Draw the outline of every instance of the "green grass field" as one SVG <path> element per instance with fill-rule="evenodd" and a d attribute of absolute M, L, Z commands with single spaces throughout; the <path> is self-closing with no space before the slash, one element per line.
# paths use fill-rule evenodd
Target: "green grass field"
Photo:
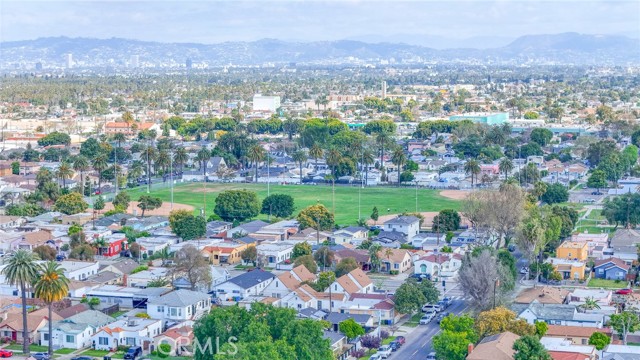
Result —
<path fill-rule="evenodd" d="M 609 280 L 593 278 L 588 281 L 589 282 L 587 286 L 591 288 L 596 288 L 617 289 L 626 288 L 628 284 L 626 281 L 621 281 L 617 282 L 613 280 Z"/>
<path fill-rule="evenodd" d="M 375 205 L 378 209 L 380 216 L 405 212 L 414 212 L 416 208 L 416 188 L 365 188 L 360 190 L 360 207 L 359 204 L 359 187 L 351 187 L 335 186 L 335 207 L 336 223 L 340 225 L 356 224 L 360 208 L 362 218 L 368 219 Z M 294 198 L 296 209 L 295 213 L 308 206 L 319 202 L 331 210 L 333 206 L 332 186 L 290 185 L 273 185 L 269 188 L 272 195 L 277 193 L 290 195 Z M 267 188 L 265 184 L 226 184 L 208 183 L 206 195 L 206 216 L 212 215 L 215 204 L 215 198 L 219 192 L 232 189 L 245 189 L 255 191 L 261 201 L 267 196 Z M 418 208 L 420 212 L 433 211 L 439 211 L 446 208 L 459 209 L 460 202 L 441 196 L 438 190 L 424 189 L 418 189 Z M 205 197 L 202 183 L 176 185 L 174 189 L 174 202 L 194 206 L 198 212 L 202 208 Z M 151 193 L 166 202 L 170 201 L 170 188 L 152 190 Z M 132 200 L 137 200 L 141 195 L 146 194 L 146 188 L 138 188 L 129 191 Z M 260 219 L 266 219 L 267 215 L 260 215 Z"/>

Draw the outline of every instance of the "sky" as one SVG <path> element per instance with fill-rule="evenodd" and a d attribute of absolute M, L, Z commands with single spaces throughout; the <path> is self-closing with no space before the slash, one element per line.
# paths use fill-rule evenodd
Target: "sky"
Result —
<path fill-rule="evenodd" d="M 25 40 L 51 36 L 107 38 L 116 37 L 149 41 L 213 43 L 228 41 L 251 41 L 266 38 L 286 40 L 307 41 L 350 39 L 395 39 L 414 36 L 431 36 L 462 39 L 480 37 L 515 38 L 522 35 L 573 32 L 592 34 L 619 34 L 640 38 L 640 1 L 620 1 L 616 0 L 586 1 L 505 0 L 493 1 L 429 1 L 349 0 L 319 1 L 315 0 L 212 1 L 132 1 L 122 0 L 100 1 L 56 1 L 0 0 L 0 41 Z"/>

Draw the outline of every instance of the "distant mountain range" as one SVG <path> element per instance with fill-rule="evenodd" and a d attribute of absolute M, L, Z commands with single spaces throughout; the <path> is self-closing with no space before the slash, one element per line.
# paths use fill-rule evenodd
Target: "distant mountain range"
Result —
<path fill-rule="evenodd" d="M 394 42 L 376 42 L 376 37 L 363 37 L 369 41 L 349 40 L 309 42 L 284 41 L 272 39 L 264 39 L 252 42 L 227 42 L 216 44 L 178 43 L 162 43 L 115 38 L 104 39 L 57 37 L 0 43 L 0 67 L 13 68 L 41 62 L 46 66 L 63 66 L 69 53 L 73 54 L 73 61 L 80 66 L 124 66 L 131 62 L 131 56 L 137 55 L 141 64 L 152 64 L 159 66 L 183 65 L 188 57 L 195 63 L 206 63 L 210 66 L 220 66 L 229 64 L 246 65 L 258 65 L 266 63 L 284 64 L 294 62 L 299 64 L 346 63 L 361 60 L 369 62 L 383 61 L 442 62 L 504 63 L 519 64 L 534 63 L 589 64 L 640 64 L 640 40 L 620 35 L 590 35 L 574 33 L 563 33 L 550 35 L 529 35 L 520 37 L 503 46 L 480 49 L 472 49 L 473 42 L 494 45 L 507 42 L 507 38 L 488 38 L 454 42 L 451 48 L 442 48 L 447 40 L 443 38 L 427 37 L 423 42 L 437 45 L 438 49 L 396 41 L 402 39 L 403 35 L 393 38 Z M 404 37 L 414 44 L 420 39 Z M 455 48 L 457 44 L 470 46 Z"/>

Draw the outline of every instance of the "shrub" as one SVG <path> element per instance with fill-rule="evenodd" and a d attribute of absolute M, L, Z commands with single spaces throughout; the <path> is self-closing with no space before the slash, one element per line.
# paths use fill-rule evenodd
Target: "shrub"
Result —
<path fill-rule="evenodd" d="M 380 332 L 380 336 L 383 340 L 389 338 L 390 335 L 389 332 L 385 330 L 381 330 Z"/>
<path fill-rule="evenodd" d="M 398 275 L 399 273 L 399 271 L 397 270 L 391 270 L 390 273 L 390 275 Z"/>
<path fill-rule="evenodd" d="M 165 343 L 161 343 L 158 348 L 157 354 L 160 358 L 164 358 L 168 357 L 171 351 L 171 347 L 170 344 Z"/>
<path fill-rule="evenodd" d="M 364 349 L 357 349 L 359 350 L 355 350 L 351 351 L 350 355 L 356 359 L 361 358 L 365 356 L 366 352 Z"/>

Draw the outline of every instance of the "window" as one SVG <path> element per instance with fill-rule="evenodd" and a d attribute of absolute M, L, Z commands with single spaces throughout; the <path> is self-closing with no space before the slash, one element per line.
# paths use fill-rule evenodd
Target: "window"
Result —
<path fill-rule="evenodd" d="M 399 269 L 399 264 L 395 263 L 397 264 L 394 264 L 394 269 Z"/>
<path fill-rule="evenodd" d="M 598 268 L 598 273 L 601 274 L 605 273 L 604 272 L 604 271 L 601 267 L 599 270 Z"/>
<path fill-rule="evenodd" d="M 49 339 L 49 335 L 48 333 L 44 333 L 43 336 L 45 341 L 48 341 Z M 5 334 L 7 333 L 6 331 Z"/>
<path fill-rule="evenodd" d="M 98 344 L 101 345 L 108 345 L 109 343 L 108 338 L 106 337 L 99 337 L 98 340 Z"/>
<path fill-rule="evenodd" d="M 136 339 L 131 337 L 127 337 L 126 340 L 126 344 L 130 346 L 135 346 L 136 344 Z"/>
<path fill-rule="evenodd" d="M 65 341 L 68 343 L 74 343 L 75 341 L 75 337 L 72 335 L 66 335 Z"/>
<path fill-rule="evenodd" d="M 588 343 L 588 339 L 582 339 L 581 341 L 582 345 L 587 345 Z"/>
<path fill-rule="evenodd" d="M 162 313 L 164 313 L 164 306 L 158 306 L 157 308 L 157 312 Z"/>

